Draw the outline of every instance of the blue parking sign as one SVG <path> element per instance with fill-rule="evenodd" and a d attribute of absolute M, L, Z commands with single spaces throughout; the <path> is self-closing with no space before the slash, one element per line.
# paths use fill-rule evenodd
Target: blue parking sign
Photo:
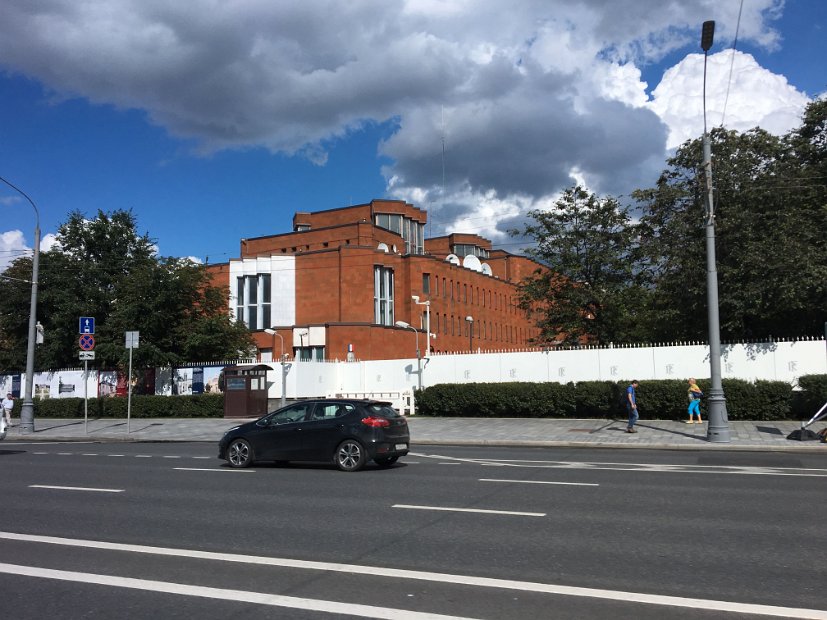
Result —
<path fill-rule="evenodd" d="M 95 317 L 80 317 L 79 322 L 79 334 L 95 334 Z"/>

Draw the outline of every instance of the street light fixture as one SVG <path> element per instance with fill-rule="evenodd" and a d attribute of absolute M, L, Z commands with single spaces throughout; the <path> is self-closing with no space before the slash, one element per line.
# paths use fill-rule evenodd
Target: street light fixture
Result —
<path fill-rule="evenodd" d="M 22 195 L 31 205 L 35 212 L 36 220 L 32 268 L 32 282 L 28 334 L 28 341 L 26 365 L 26 378 L 23 402 L 21 408 L 21 420 L 20 429 L 22 434 L 29 434 L 34 432 L 34 408 L 32 399 L 36 334 L 37 287 L 38 279 L 40 240 L 40 227 L 39 212 L 35 204 L 27 194 L 7 180 L 0 177 L 1 181 Z"/>
<path fill-rule="evenodd" d="M 430 357 L 430 339 L 431 335 L 430 330 L 430 300 L 422 302 L 419 301 L 419 296 L 413 295 L 412 299 L 416 305 L 424 305 L 426 310 L 426 319 L 425 323 L 426 339 L 426 343 L 425 358 Z"/>
<path fill-rule="evenodd" d="M 273 345 L 272 350 L 275 351 L 275 337 L 279 338 L 281 342 L 281 354 L 280 358 L 281 364 L 282 386 L 281 393 L 281 407 L 286 406 L 286 382 L 287 368 L 285 363 L 284 340 L 282 336 L 275 329 L 267 328 L 262 331 L 273 336 Z"/>
<path fill-rule="evenodd" d="M 403 321 L 396 321 L 395 324 L 397 327 L 414 330 L 416 337 L 416 347 L 417 365 L 418 385 L 418 389 L 422 391 L 422 377 L 421 354 L 419 346 L 419 331 L 409 324 Z"/>
<path fill-rule="evenodd" d="M 705 21 L 702 27 L 701 46 L 704 52 L 703 101 L 704 126 L 703 141 L 703 162 L 706 196 L 706 246 L 708 313 L 708 329 L 709 333 L 711 386 L 709 393 L 707 441 L 719 443 L 730 443 L 730 438 L 725 398 L 721 378 L 720 324 L 715 239 L 714 193 L 712 179 L 711 145 L 706 123 L 706 77 L 708 52 L 713 43 L 715 21 Z"/>
<path fill-rule="evenodd" d="M 473 335 L 473 324 L 474 320 L 472 316 L 468 315 L 465 319 L 469 326 L 469 352 L 473 352 L 473 341 L 472 343 Z"/>

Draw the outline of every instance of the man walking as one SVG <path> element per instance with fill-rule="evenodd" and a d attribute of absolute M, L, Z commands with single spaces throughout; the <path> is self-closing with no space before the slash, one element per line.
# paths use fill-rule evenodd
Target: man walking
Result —
<path fill-rule="evenodd" d="M 637 433 L 634 426 L 639 417 L 635 391 L 638 386 L 638 380 L 633 380 L 626 390 L 626 405 L 629 417 L 627 428 L 625 432 L 630 433 Z"/>
<path fill-rule="evenodd" d="M 10 391 L 0 403 L 0 408 L 2 408 L 2 414 L 5 424 L 5 430 L 10 429 L 11 425 L 11 415 L 14 405 L 14 401 L 13 396 Z"/>

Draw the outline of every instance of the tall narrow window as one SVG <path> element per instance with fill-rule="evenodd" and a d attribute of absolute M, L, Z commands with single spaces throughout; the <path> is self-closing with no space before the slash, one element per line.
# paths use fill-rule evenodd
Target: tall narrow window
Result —
<path fill-rule="evenodd" d="M 422 280 L 422 290 L 423 294 L 430 295 L 430 273 L 423 273 Z"/>
<path fill-rule="evenodd" d="M 394 312 L 393 291 L 394 287 L 393 272 L 391 268 L 379 266 L 375 266 L 374 271 L 374 289 L 375 323 L 389 326 L 394 324 Z"/>
<path fill-rule="evenodd" d="M 236 312 L 237 318 L 245 322 L 249 329 L 258 330 L 271 327 L 271 274 L 258 274 L 256 275 L 241 276 L 237 278 L 236 299 L 237 299 Z"/>

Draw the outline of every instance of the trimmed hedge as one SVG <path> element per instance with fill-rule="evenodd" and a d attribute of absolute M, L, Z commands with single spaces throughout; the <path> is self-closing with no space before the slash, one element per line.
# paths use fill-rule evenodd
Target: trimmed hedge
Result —
<path fill-rule="evenodd" d="M 588 381 L 576 383 L 501 383 L 439 384 L 416 392 L 417 414 L 428 416 L 473 417 L 626 418 L 625 392 L 629 382 Z M 800 391 L 793 391 L 788 382 L 759 380 L 753 383 L 737 379 L 722 379 L 729 420 L 807 420 L 827 401 L 827 375 L 808 375 L 799 379 Z M 685 380 L 641 381 L 637 391 L 637 400 L 642 418 L 681 420 L 687 417 L 687 384 Z M 706 416 L 709 379 L 697 381 L 705 394 L 700 410 Z"/>
<path fill-rule="evenodd" d="M 416 405 L 418 413 L 425 416 L 472 417 L 626 418 L 625 391 L 629 382 L 588 381 L 575 384 L 514 382 L 502 383 L 440 384 L 416 391 Z M 722 380 L 729 420 L 809 420 L 827 400 L 827 375 L 807 375 L 799 378 L 799 390 L 792 390 L 787 382 L 758 380 L 754 383 L 737 379 Z M 131 416 L 137 418 L 223 418 L 223 394 L 201 394 L 187 396 L 156 396 L 132 395 Z M 637 394 L 642 418 L 681 420 L 687 416 L 687 383 L 682 380 L 641 381 Z M 84 399 L 80 398 L 34 399 L 35 416 L 42 418 L 82 418 L 84 414 Z M 125 418 L 127 414 L 127 397 L 89 398 L 88 415 L 94 418 Z M 13 415 L 19 418 L 22 399 L 16 399 Z M 709 379 L 697 382 L 708 397 Z M 706 396 L 701 405 L 702 412 L 706 417 L 707 402 Z"/>
<path fill-rule="evenodd" d="M 130 417 L 137 418 L 222 418 L 224 414 L 223 394 L 197 394 L 199 395 L 176 396 L 132 395 Z M 84 398 L 59 398 L 57 399 L 33 399 L 35 416 L 41 418 L 84 418 Z M 88 399 L 88 416 L 94 418 L 127 418 L 128 399 L 123 397 L 104 397 Z M 19 417 L 22 399 L 16 399 L 13 415 Z"/>

